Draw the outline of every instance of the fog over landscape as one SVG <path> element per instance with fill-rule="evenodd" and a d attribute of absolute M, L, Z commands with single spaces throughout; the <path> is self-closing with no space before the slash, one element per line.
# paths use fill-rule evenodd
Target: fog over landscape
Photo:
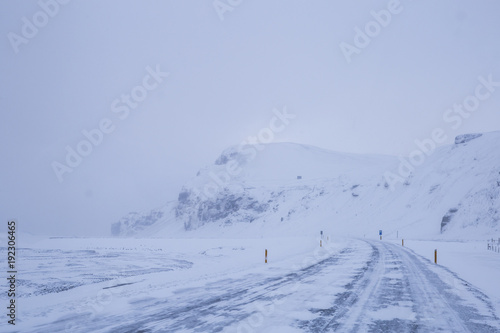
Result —
<path fill-rule="evenodd" d="M 26 232 L 50 235 L 106 235 L 110 225 L 129 211 L 148 209 L 176 199 L 181 187 L 202 167 L 211 163 L 225 149 L 257 135 L 269 125 L 274 110 L 286 108 L 296 116 L 285 130 L 275 135 L 273 142 L 295 142 L 343 152 L 407 155 L 418 148 L 413 141 L 429 138 L 434 128 L 443 128 L 447 138 L 444 143 L 451 143 L 458 133 L 497 131 L 500 118 L 498 110 L 499 92 L 493 93 L 471 115 L 460 122 L 443 120 L 445 112 L 474 92 L 480 76 L 500 82 L 498 34 L 497 1 L 487 1 L 479 5 L 467 1 L 419 2 L 402 0 L 394 3 L 390 1 L 324 2 L 304 3 L 296 1 L 240 2 L 230 10 L 208 1 L 197 3 L 186 1 L 69 1 L 50 7 L 50 1 L 2 1 L 0 28 L 3 33 L 0 89 L 3 120 L 0 124 L 3 160 L 1 180 L 2 219 L 18 218 Z M 74 150 L 85 137 L 81 132 L 97 129 L 102 119 L 110 119 L 113 130 L 70 172 L 64 173 L 61 183 L 51 165 L 54 161 L 66 165 L 67 146 Z M 148 69 L 170 74 L 145 83 L 154 87 L 141 102 L 130 101 L 135 108 L 122 101 L 123 95 L 131 95 L 149 73 Z M 368 44 L 356 33 L 376 21 L 373 15 L 396 5 L 396 10 L 376 34 L 376 25 Z M 45 23 L 40 13 L 44 2 L 53 10 Z"/>
<path fill-rule="evenodd" d="M 0 304 L 5 309 L 0 332 L 420 332 L 500 332 L 500 42 L 500 2 L 455 0 L 265 1 L 227 0 L 188 1 L 88 0 L 5 0 L 0 3 L 0 106 L 1 112 L 0 220 L 5 221 L 0 231 L 1 270 L 7 278 L 0 286 Z"/>

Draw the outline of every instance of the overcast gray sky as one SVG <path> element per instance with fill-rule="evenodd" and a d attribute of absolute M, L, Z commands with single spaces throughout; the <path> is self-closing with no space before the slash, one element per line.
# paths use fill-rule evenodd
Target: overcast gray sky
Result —
<path fill-rule="evenodd" d="M 268 126 L 274 109 L 286 110 L 296 116 L 285 130 L 275 135 L 275 141 L 289 141 L 314 145 L 333 150 L 359 153 L 408 154 L 416 148 L 414 140 L 429 138 L 433 129 L 442 127 L 450 142 L 458 133 L 500 130 L 500 88 L 494 87 L 467 118 L 448 122 L 443 119 L 447 109 L 471 96 L 475 96 L 480 77 L 500 82 L 500 2 L 454 0 L 432 1 L 332 1 L 264 0 L 176 1 L 74 0 L 64 4 L 50 0 L 31 1 L 1 0 L 0 5 L 0 129 L 1 151 L 0 182 L 1 220 L 17 218 L 22 231 L 55 235 L 87 235 L 108 233 L 110 224 L 128 212 L 153 208 L 176 198 L 179 188 L 202 167 L 213 162 L 223 149 L 239 143 Z M 68 148 L 89 153 L 79 161 L 74 158 L 70 167 L 67 162 Z M 88 131 L 96 144 L 89 147 L 82 131 Z M 59 166 L 59 177 L 53 166 Z"/>

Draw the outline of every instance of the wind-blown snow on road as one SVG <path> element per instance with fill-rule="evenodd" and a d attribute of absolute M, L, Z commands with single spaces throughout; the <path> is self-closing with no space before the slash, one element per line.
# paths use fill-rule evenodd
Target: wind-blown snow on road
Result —
<path fill-rule="evenodd" d="M 445 268 L 430 262 L 406 248 L 382 241 L 368 240 L 350 240 L 342 246 L 325 246 L 287 272 L 278 271 L 265 274 L 258 270 L 214 278 L 174 286 L 169 297 L 155 296 L 154 292 L 145 297 L 135 297 L 127 300 L 129 308 L 125 311 L 104 311 L 90 318 L 89 314 L 66 315 L 56 321 L 37 326 L 34 331 L 41 332 L 115 332 L 362 332 L 499 332 L 500 322 L 490 301 L 486 295 Z M 117 285 L 115 289 L 131 287 Z"/>

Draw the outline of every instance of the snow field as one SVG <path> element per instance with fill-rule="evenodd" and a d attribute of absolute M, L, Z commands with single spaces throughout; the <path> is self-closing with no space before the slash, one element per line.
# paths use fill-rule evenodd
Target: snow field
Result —
<path fill-rule="evenodd" d="M 167 300 L 171 303 L 184 302 L 184 290 L 192 290 L 193 297 L 209 294 L 211 282 L 227 279 L 236 279 L 252 281 L 252 277 L 266 278 L 283 275 L 314 263 L 344 247 L 346 242 L 323 241 L 323 247 L 319 248 L 319 237 L 297 237 L 293 238 L 253 239 L 140 239 L 72 238 L 40 239 L 33 241 L 33 248 L 22 248 L 19 253 L 20 271 L 19 278 L 25 282 L 18 287 L 22 295 L 19 299 L 19 327 L 23 331 L 31 329 L 38 332 L 47 324 L 61 321 L 60 325 L 52 325 L 49 331 L 74 332 L 85 331 L 84 323 L 88 320 L 118 314 L 129 314 L 133 317 L 141 303 L 156 300 Z M 264 264 L 264 250 L 268 248 L 268 263 Z M 103 332 L 110 328 L 103 328 Z"/>

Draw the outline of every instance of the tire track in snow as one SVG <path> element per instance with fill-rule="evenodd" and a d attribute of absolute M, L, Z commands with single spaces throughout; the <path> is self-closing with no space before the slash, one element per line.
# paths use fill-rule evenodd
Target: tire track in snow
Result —
<path fill-rule="evenodd" d="M 357 304 L 363 304 L 369 296 L 374 287 L 375 280 L 370 277 L 377 273 L 381 270 L 378 264 L 380 257 L 380 252 L 378 247 L 371 245 L 371 255 L 369 259 L 361 269 L 353 276 L 351 281 L 343 287 L 347 291 L 337 294 L 332 307 L 325 309 L 312 309 L 312 313 L 320 313 L 320 317 L 310 321 L 305 321 L 299 322 L 299 327 L 310 332 L 323 332 L 336 331 L 341 328 L 341 321 L 347 318 L 356 318 L 357 314 L 351 313 L 352 310 L 356 311 Z"/>

